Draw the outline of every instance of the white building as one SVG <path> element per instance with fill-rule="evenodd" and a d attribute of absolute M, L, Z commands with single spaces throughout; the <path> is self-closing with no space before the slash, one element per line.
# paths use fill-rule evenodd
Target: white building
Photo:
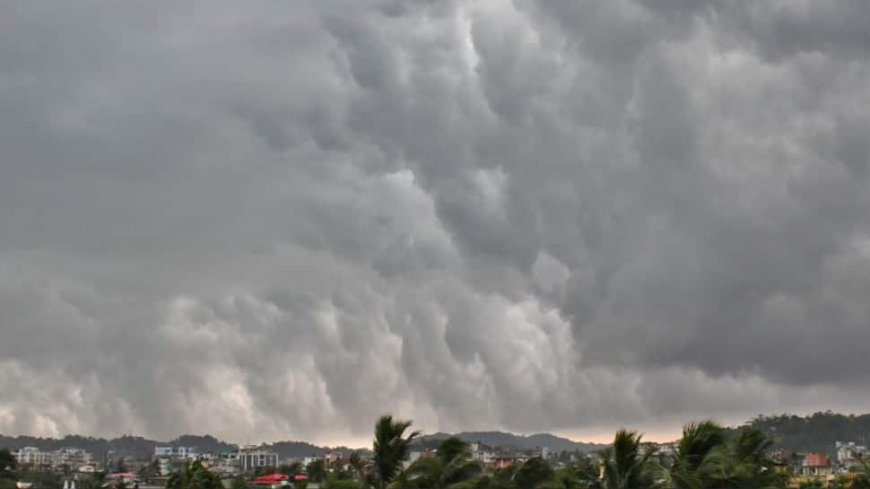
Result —
<path fill-rule="evenodd" d="M 51 465 L 54 467 L 67 466 L 76 470 L 78 470 L 83 467 L 91 466 L 94 462 L 94 458 L 92 454 L 82 449 L 77 448 L 67 447 L 51 452 Z"/>
<path fill-rule="evenodd" d="M 230 459 L 236 461 L 240 469 L 244 472 L 253 471 L 261 467 L 268 467 L 277 468 L 278 464 L 278 453 L 255 449 L 243 449 L 230 455 Z"/>
<path fill-rule="evenodd" d="M 837 459 L 838 464 L 842 467 L 847 468 L 858 466 L 860 466 L 864 457 L 870 455 L 866 446 L 862 445 L 858 445 L 854 442 L 841 442 L 837 441 L 835 444 Z"/>
<path fill-rule="evenodd" d="M 549 458 L 551 453 L 549 447 L 536 447 L 536 448 L 532 450 L 532 456 L 535 457 L 539 457 L 544 459 L 548 459 Z"/>
<path fill-rule="evenodd" d="M 332 451 L 327 453 L 322 457 L 327 465 L 331 465 L 343 459 L 345 454 L 341 451 Z"/>
<path fill-rule="evenodd" d="M 156 446 L 154 453 L 154 457 L 166 457 L 177 460 L 198 460 L 200 455 L 196 447 L 174 446 Z"/>
<path fill-rule="evenodd" d="M 471 452 L 471 456 L 472 460 L 480 462 L 484 464 L 489 464 L 494 462 L 496 457 L 495 453 L 491 451 L 484 448 L 480 443 L 475 442 L 470 444 Z"/>
<path fill-rule="evenodd" d="M 17 450 L 14 454 L 16 461 L 19 465 L 47 466 L 52 464 L 52 453 L 42 451 L 35 447 L 24 447 Z"/>

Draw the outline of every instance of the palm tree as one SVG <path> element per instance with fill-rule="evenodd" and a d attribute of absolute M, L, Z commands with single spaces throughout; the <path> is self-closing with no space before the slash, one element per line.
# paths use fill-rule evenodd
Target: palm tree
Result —
<path fill-rule="evenodd" d="M 407 480 L 412 486 L 428 489 L 442 489 L 450 487 L 457 489 L 457 485 L 469 481 L 482 473 L 482 468 L 479 463 L 469 460 L 470 452 L 468 444 L 457 437 L 449 437 L 440 443 L 436 451 L 436 457 L 421 458 L 416 461 L 406 470 Z"/>
<path fill-rule="evenodd" d="M 375 426 L 375 437 L 373 443 L 374 479 L 378 488 L 383 489 L 398 476 L 401 470 L 402 462 L 407 458 L 411 441 L 419 435 L 420 431 L 415 431 L 405 434 L 413 422 L 402 420 L 395 420 L 389 415 L 384 415 L 379 418 Z"/>
<path fill-rule="evenodd" d="M 349 458 L 349 474 L 351 479 L 364 483 L 368 474 L 366 469 L 367 461 L 363 459 L 358 451 L 353 451 Z"/>
<path fill-rule="evenodd" d="M 737 435 L 733 441 L 733 455 L 738 462 L 745 463 L 762 464 L 766 459 L 766 453 L 773 442 L 769 440 L 764 433 L 757 429 L 751 428 L 745 428 L 738 431 Z"/>
<path fill-rule="evenodd" d="M 634 431 L 619 429 L 616 434 L 613 445 L 603 450 L 600 456 L 603 472 L 603 489 L 650 489 L 658 486 L 659 467 L 652 458 L 656 451 L 654 446 L 643 447 L 641 443 L 642 435 Z"/>
<path fill-rule="evenodd" d="M 470 447 L 468 443 L 456 436 L 450 436 L 441 442 L 436 449 L 437 458 L 444 462 L 446 464 L 458 459 L 467 459 L 470 455 Z"/>
<path fill-rule="evenodd" d="M 725 450 L 721 451 L 711 464 L 712 468 L 711 472 L 710 487 L 728 489 L 734 488 L 751 489 L 765 489 L 785 487 L 787 480 L 786 476 L 777 472 L 767 456 L 767 452 L 772 443 L 763 432 L 754 428 L 743 428 L 735 434 Z"/>
<path fill-rule="evenodd" d="M 717 462 L 717 455 L 723 447 L 725 440 L 725 432 L 724 428 L 709 420 L 698 423 L 690 423 L 684 426 L 683 435 L 680 441 L 675 459 L 671 467 L 670 476 L 673 486 L 678 489 L 701 489 L 708 486 L 709 477 Z"/>

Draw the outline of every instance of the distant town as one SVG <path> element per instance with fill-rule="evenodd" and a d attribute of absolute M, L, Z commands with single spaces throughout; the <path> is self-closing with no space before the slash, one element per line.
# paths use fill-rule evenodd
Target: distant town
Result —
<path fill-rule="evenodd" d="M 712 423 L 687 424 L 683 438 L 667 443 L 646 443 L 637 432 L 619 431 L 612 445 L 583 444 L 550 435 L 524 437 L 499 432 L 425 435 L 410 431 L 411 423 L 385 417 L 377 422 L 372 449 L 324 448 L 301 442 L 239 447 L 208 437 L 185 436 L 167 444 L 131 437 L 111 441 L 71 436 L 62 440 L 0 437 L 0 489 L 139 489 L 159 487 L 170 489 L 211 489 L 194 471 L 206 473 L 218 488 L 238 489 L 258 487 L 300 489 L 408 489 L 473 489 L 496 488 L 535 489 L 591 489 L 615 487 L 607 483 L 608 462 L 623 445 L 633 443 L 632 459 L 650 464 L 648 486 L 694 489 L 723 486 L 716 473 L 728 470 L 722 456 L 735 457 L 740 448 L 727 445 L 745 443 L 740 437 L 747 433 L 763 434 L 763 439 L 755 439 L 756 475 L 766 473 L 763 487 L 867 489 L 870 454 L 867 441 L 869 433 L 861 423 L 870 420 L 821 412 L 809 418 L 787 417 L 753 419 L 751 432 L 740 428 L 722 428 Z M 849 424 L 820 433 L 817 427 L 827 418 L 853 420 L 854 434 L 828 442 L 826 438 L 843 434 Z M 522 479 L 530 464 L 543 475 Z M 804 433 L 787 434 L 790 425 L 804 426 Z M 460 466 L 466 475 L 444 475 Z M 40 446 L 17 446 L 26 441 L 38 441 Z M 93 447 L 68 446 L 77 441 Z M 806 451 L 800 449 L 801 444 L 818 449 Z M 550 445 L 529 445 L 544 440 Z M 386 468 L 385 456 L 394 466 Z M 94 446 L 103 450 L 95 454 Z"/>

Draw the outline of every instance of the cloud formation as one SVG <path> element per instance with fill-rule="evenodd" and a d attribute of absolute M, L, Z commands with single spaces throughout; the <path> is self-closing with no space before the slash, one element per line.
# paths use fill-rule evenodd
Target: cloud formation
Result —
<path fill-rule="evenodd" d="M 232 1 L 65 2 L 7 2 L 0 14 L 0 433 L 139 433 L 166 439 L 183 432 L 209 432 L 232 440 L 302 438 L 325 442 L 367 436 L 373 418 L 387 411 L 414 418 L 424 430 L 501 429 L 529 432 L 668 426 L 697 416 L 739 421 L 763 411 L 859 410 L 869 404 L 870 286 L 870 70 L 867 2 L 766 1 L 346 0 L 243 3 Z"/>

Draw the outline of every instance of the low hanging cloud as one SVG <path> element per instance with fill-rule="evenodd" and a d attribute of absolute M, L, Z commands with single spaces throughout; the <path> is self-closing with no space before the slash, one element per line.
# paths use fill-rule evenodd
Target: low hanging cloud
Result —
<path fill-rule="evenodd" d="M 870 62 L 870 5 L 865 2 L 741 2 L 515 0 L 234 2 L 173 0 L 140 2 L 10 2 L 0 12 L 0 433 L 116 435 L 127 431 L 167 439 L 183 432 L 208 432 L 234 441 L 303 438 L 325 443 L 366 437 L 374 418 L 385 411 L 412 418 L 425 430 L 504 429 L 519 431 L 595 432 L 623 425 L 666 430 L 690 418 L 713 417 L 735 423 L 762 412 L 862 409 L 869 401 L 870 292 Z"/>

